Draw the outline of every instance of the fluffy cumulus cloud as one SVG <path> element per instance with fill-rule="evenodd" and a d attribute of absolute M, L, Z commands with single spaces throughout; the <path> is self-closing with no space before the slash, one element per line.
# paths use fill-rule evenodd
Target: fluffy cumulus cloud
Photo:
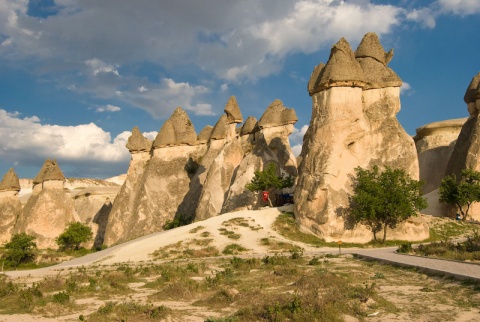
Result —
<path fill-rule="evenodd" d="M 401 6 L 411 1 L 383 3 L 366 0 L 345 1 L 335 0 L 284 0 L 280 7 L 277 0 L 254 0 L 230 1 L 216 0 L 194 1 L 187 0 L 165 1 L 140 0 L 132 1 L 103 0 L 99 1 L 80 0 L 76 1 L 55 0 L 55 8 L 48 8 L 54 13 L 46 17 L 39 17 L 29 13 L 28 0 L 3 0 L 0 4 L 0 59 L 36 65 L 36 72 L 50 73 L 52 78 L 68 89 L 82 91 L 100 98 L 120 97 L 133 106 L 146 110 L 156 117 L 165 117 L 177 105 L 183 105 L 187 109 L 200 115 L 213 115 L 210 104 L 204 98 L 209 89 L 225 89 L 224 82 L 239 82 L 261 78 L 279 72 L 288 56 L 297 53 L 310 53 L 329 46 L 343 36 L 356 44 L 367 31 L 374 31 L 381 35 L 387 34 L 406 21 L 415 21 L 434 28 L 437 16 L 450 13 L 464 15 L 480 12 L 480 0 L 437 0 L 423 5 Z M 153 78 L 145 78 L 135 67 L 139 62 L 147 62 L 164 73 Z M 178 68 L 185 69 L 192 68 L 181 81 L 171 76 Z"/>
<path fill-rule="evenodd" d="M 21 166 L 40 166 L 47 158 L 57 159 L 60 166 L 71 169 L 72 173 L 77 173 L 86 176 L 96 176 L 91 170 L 100 171 L 114 175 L 127 171 L 130 155 L 125 146 L 131 132 L 126 131 L 121 133 L 112 139 L 110 134 L 93 123 L 70 126 L 65 126 L 42 124 L 39 118 L 35 116 L 29 117 L 22 117 L 17 113 L 10 113 L 4 110 L 0 109 L 0 158 L 8 162 Z M 154 135 L 150 132 L 149 136 Z"/>

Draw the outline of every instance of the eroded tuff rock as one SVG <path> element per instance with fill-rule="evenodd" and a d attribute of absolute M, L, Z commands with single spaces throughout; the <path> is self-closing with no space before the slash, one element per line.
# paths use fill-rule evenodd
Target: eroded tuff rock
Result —
<path fill-rule="evenodd" d="M 422 194 L 427 194 L 436 189 L 440 186 L 441 181 L 444 177 L 447 165 L 453 151 L 458 136 L 463 125 L 467 119 L 463 118 L 431 123 L 423 126 L 416 130 L 416 135 L 414 138 L 419 161 L 419 177 L 424 183 L 422 190 Z"/>
<path fill-rule="evenodd" d="M 20 189 L 20 182 L 12 167 L 4 176 L 0 184 L 0 245 L 2 245 L 10 240 L 13 233 L 15 224 L 22 211 L 22 206 L 18 196 Z"/>
<path fill-rule="evenodd" d="M 153 142 L 144 137 L 136 125 L 132 130 L 132 134 L 128 139 L 126 146 L 127 149 L 132 153 L 150 152 L 152 147 Z"/>
<path fill-rule="evenodd" d="M 300 224 L 327 240 L 361 241 L 370 239 L 372 235 L 360 229 L 347 230 L 344 222 L 345 210 L 348 206 L 348 195 L 352 192 L 351 177 L 356 167 L 369 168 L 374 165 L 405 169 L 412 178 L 418 179 L 418 163 L 413 139 L 406 133 L 396 119 L 396 115 L 400 109 L 400 101 L 399 97 L 401 81 L 385 67 L 392 55 L 383 50 L 376 37 L 367 34 L 359 47 L 356 58 L 348 43 L 343 38 L 333 46 L 327 64 L 322 68 L 320 64 L 314 71 L 309 82 L 309 92 L 312 97 L 312 117 L 304 142 L 295 193 L 295 215 Z"/>
<path fill-rule="evenodd" d="M 70 222 L 78 221 L 78 217 L 74 209 L 74 204 L 70 195 L 64 188 L 65 178 L 56 161 L 47 160 L 44 164 L 34 180 L 34 186 L 32 194 L 25 205 L 22 213 L 15 226 L 14 233 L 19 233 L 23 232 L 36 237 L 37 248 L 57 248 L 55 240 L 65 229 Z"/>
<path fill-rule="evenodd" d="M 130 240 L 144 235 L 162 230 L 166 222 L 174 219 L 180 204 L 189 190 L 191 171 L 190 165 L 196 162 L 204 151 L 203 145 L 198 142 L 194 127 L 187 115 L 181 108 L 177 108 L 170 117 L 163 125 L 153 143 L 153 152 L 133 153 L 126 180 L 113 205 L 105 233 L 105 244 L 110 245 Z"/>
<path fill-rule="evenodd" d="M 462 170 L 469 168 L 480 172 L 480 162 L 478 157 L 480 154 L 480 118 L 479 114 L 480 108 L 480 72 L 479 74 L 475 75 L 467 88 L 464 99 L 467 104 L 467 108 L 470 115 L 468 119 L 463 125 L 453 150 L 452 155 L 448 163 L 445 173 L 445 175 L 450 175 L 454 174 L 458 178 L 460 177 Z M 474 219 L 480 219 L 480 206 L 475 203 L 469 212 Z M 453 208 L 449 214 L 454 215 Z"/>
<path fill-rule="evenodd" d="M 245 124 L 240 133 L 245 133 L 242 140 L 244 145 L 245 155 L 238 167 L 236 171 L 222 208 L 222 213 L 227 212 L 255 207 L 265 204 L 260 200 L 258 195 L 245 189 L 245 185 L 251 181 L 254 176 L 254 172 L 263 170 L 269 163 L 275 163 L 279 172 L 285 174 L 296 177 L 297 171 L 296 159 L 291 149 L 288 138 L 293 131 L 293 127 L 297 120 L 296 112 L 292 109 L 285 108 L 280 100 L 275 100 L 265 111 L 255 126 Z"/>
<path fill-rule="evenodd" d="M 236 128 L 236 124 L 242 122 L 243 118 L 235 98 L 231 97 L 225 106 L 224 113 L 219 120 L 213 129 L 210 142 L 206 153 L 194 178 L 196 186 L 191 188 L 198 190 L 201 185 L 201 191 L 198 198 L 198 202 L 194 217 L 196 221 L 206 219 L 217 215 L 221 213 L 226 193 L 229 189 L 234 172 L 243 158 L 244 154 L 241 142 L 237 136 Z"/>

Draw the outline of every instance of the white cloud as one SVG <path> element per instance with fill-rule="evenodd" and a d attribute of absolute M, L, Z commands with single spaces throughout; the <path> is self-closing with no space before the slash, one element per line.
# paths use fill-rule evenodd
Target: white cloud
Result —
<path fill-rule="evenodd" d="M 412 89 L 410 84 L 406 82 L 403 82 L 401 87 L 400 88 L 400 93 L 404 95 L 408 95 L 408 93 L 410 93 Z"/>
<path fill-rule="evenodd" d="M 407 13 L 406 18 L 417 23 L 419 23 L 424 26 L 430 28 L 434 28 L 436 25 L 436 20 L 437 12 L 433 11 L 431 8 L 425 7 L 426 8 L 415 9 L 410 12 Z"/>
<path fill-rule="evenodd" d="M 480 13 L 480 0 L 437 0 L 442 12 L 452 13 L 459 15 L 468 15 Z"/>
<path fill-rule="evenodd" d="M 225 83 L 220 86 L 220 91 L 223 92 L 227 92 L 229 87 L 227 83 Z"/>
<path fill-rule="evenodd" d="M 121 108 L 117 106 L 108 104 L 108 105 L 100 107 L 99 107 L 95 110 L 98 112 L 117 112 L 121 110 Z"/>
<path fill-rule="evenodd" d="M 111 135 L 93 123 L 70 126 L 65 126 L 42 124 L 36 116 L 20 118 L 19 113 L 10 113 L 4 110 L 0 109 L 0 147 L 0 159 L 23 165 L 40 165 L 48 158 L 57 159 L 60 166 L 75 168 L 72 171 L 89 175 L 90 167 L 103 168 L 103 172 L 107 172 L 117 168 L 120 173 L 126 172 L 130 156 L 128 151 L 125 147 L 127 140 L 131 133 L 126 131 L 118 135 L 112 140 Z"/>
<path fill-rule="evenodd" d="M 300 155 L 302 148 L 302 144 L 299 144 L 295 145 L 291 147 L 292 151 L 294 154 L 294 155 L 298 157 Z"/>
<path fill-rule="evenodd" d="M 156 118 L 160 118 L 168 116 L 176 107 L 180 106 L 186 110 L 192 112 L 197 115 L 214 115 L 211 104 L 201 102 L 201 96 L 210 92 L 207 87 L 199 85 L 192 85 L 187 82 L 177 82 L 170 78 L 164 78 L 157 84 L 149 83 L 149 90 L 142 92 L 132 90 L 123 92 L 122 99 L 147 111 Z"/>

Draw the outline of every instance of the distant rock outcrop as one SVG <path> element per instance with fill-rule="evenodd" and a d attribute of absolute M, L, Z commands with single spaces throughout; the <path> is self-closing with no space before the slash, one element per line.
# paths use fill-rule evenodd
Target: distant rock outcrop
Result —
<path fill-rule="evenodd" d="M 25 205 L 22 213 L 15 226 L 15 233 L 19 233 L 23 232 L 36 237 L 37 248 L 57 248 L 55 240 L 65 229 L 70 222 L 78 221 L 78 217 L 74 209 L 74 204 L 71 195 L 64 188 L 65 178 L 56 161 L 46 160 L 38 174 L 34 180 L 34 185 L 32 194 Z"/>
<path fill-rule="evenodd" d="M 348 206 L 348 195 L 352 192 L 351 177 L 356 167 L 369 168 L 374 165 L 402 168 L 414 179 L 418 179 L 418 162 L 413 140 L 405 131 L 396 119 L 396 115 L 400 109 L 400 92 L 401 80 L 387 65 L 391 58 L 393 52 L 385 53 L 376 35 L 370 32 L 363 39 L 355 53 L 351 49 L 347 41 L 343 38 L 332 47 L 329 59 L 326 65 L 321 64 L 314 69 L 308 87 L 312 100 L 312 117 L 304 142 L 295 193 L 295 215 L 300 224 L 326 240 L 362 241 L 371 238 L 359 229 L 348 230 L 344 220 L 345 210 Z"/>
<path fill-rule="evenodd" d="M 447 164 L 452 154 L 458 136 L 463 125 L 468 120 L 464 118 L 431 123 L 423 126 L 416 130 L 416 135 L 414 138 L 418 155 L 419 163 L 419 177 L 424 183 L 422 190 L 422 194 L 427 194 L 438 188 L 445 175 Z"/>
<path fill-rule="evenodd" d="M 18 177 L 12 167 L 4 176 L 2 181 L 0 183 L 0 245 L 2 245 L 10 240 L 13 234 L 15 224 L 22 211 L 22 206 L 18 196 L 20 189 L 20 185 Z"/>

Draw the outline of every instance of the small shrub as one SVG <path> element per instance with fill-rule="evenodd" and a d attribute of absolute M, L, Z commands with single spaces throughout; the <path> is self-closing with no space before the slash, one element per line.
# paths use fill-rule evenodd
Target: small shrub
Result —
<path fill-rule="evenodd" d="M 412 244 L 411 242 L 408 242 L 401 244 L 399 248 L 398 247 L 397 252 L 402 253 L 410 253 L 412 250 Z"/>
<path fill-rule="evenodd" d="M 35 258 L 36 243 L 34 241 L 36 237 L 24 233 L 12 235 L 11 241 L 5 244 L 6 253 L 4 254 L 7 266 L 16 267 L 23 263 L 33 262 Z"/>
<path fill-rule="evenodd" d="M 68 303 L 70 299 L 70 296 L 65 292 L 60 292 L 53 295 L 53 302 L 57 303 L 62 304 Z"/>
<path fill-rule="evenodd" d="M 249 250 L 238 244 L 228 244 L 224 249 L 222 253 L 226 255 L 233 255 L 242 252 Z"/>
<path fill-rule="evenodd" d="M 59 247 L 64 250 L 79 250 L 81 243 L 87 242 L 93 238 L 93 233 L 91 228 L 79 222 L 75 222 L 69 224 L 65 231 L 59 236 L 58 236 L 56 241 Z"/>

